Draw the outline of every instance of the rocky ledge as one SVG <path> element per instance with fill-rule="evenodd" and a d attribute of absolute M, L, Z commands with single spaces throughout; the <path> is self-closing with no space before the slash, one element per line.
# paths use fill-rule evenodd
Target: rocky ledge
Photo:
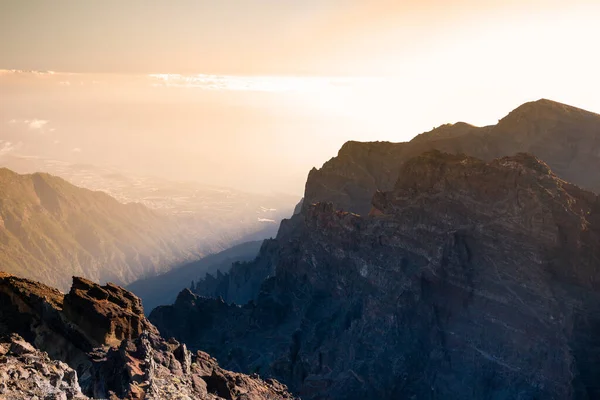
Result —
<path fill-rule="evenodd" d="M 198 399 L 259 400 L 292 399 L 286 387 L 274 380 L 262 380 L 256 375 L 250 376 L 221 369 L 215 359 L 200 351 L 192 353 L 182 344 L 173 339 L 165 340 L 158 333 L 157 329 L 144 317 L 141 301 L 136 296 L 122 288 L 111 284 L 101 286 L 85 279 L 74 277 L 71 291 L 66 295 L 42 284 L 0 272 L 0 333 L 5 335 L 0 341 L 0 398 L 13 399 L 82 399 L 86 398 L 135 399 Z"/>

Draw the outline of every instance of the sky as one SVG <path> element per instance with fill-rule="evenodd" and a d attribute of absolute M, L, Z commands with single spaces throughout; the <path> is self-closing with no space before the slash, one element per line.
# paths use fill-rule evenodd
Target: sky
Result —
<path fill-rule="evenodd" d="M 115 166 L 127 170 L 252 190 L 301 193 L 308 171 L 333 156 L 346 140 L 377 140 L 404 141 L 444 123 L 462 121 L 480 125 L 492 124 L 522 103 L 545 97 L 600 113 L 600 53 L 596 50 L 600 31 L 600 1 L 509 0 L 369 0 L 226 0 L 130 1 L 0 0 L 0 164 L 4 154 L 16 153 Z"/>

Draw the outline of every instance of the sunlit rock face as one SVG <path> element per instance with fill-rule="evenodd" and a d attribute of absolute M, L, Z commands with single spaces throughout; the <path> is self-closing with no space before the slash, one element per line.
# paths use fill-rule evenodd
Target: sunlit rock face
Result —
<path fill-rule="evenodd" d="M 0 398 L 8 400 L 33 399 L 33 398 L 44 399 L 48 398 L 55 399 L 88 399 L 88 397 L 82 394 L 77 378 L 76 372 L 63 362 L 51 360 L 46 353 L 38 350 L 19 336 L 14 334 L 5 336 L 0 338 Z"/>
<path fill-rule="evenodd" d="M 185 345 L 173 339 L 166 340 L 159 335 L 157 329 L 145 318 L 141 301 L 129 291 L 112 284 L 102 286 L 74 276 L 71 290 L 66 296 L 54 289 L 39 283 L 0 272 L 0 379 L 0 399 L 43 398 L 64 399 L 106 398 L 115 399 L 254 399 L 259 400 L 292 399 L 285 386 L 272 379 L 262 380 L 256 375 L 250 376 L 221 369 L 214 358 L 203 352 L 190 352 Z"/>
<path fill-rule="evenodd" d="M 302 212 L 283 223 L 274 242 L 262 249 L 257 261 L 272 262 L 275 275 L 265 280 L 253 301 L 241 306 L 182 292 L 174 305 L 156 308 L 149 318 L 164 335 L 173 335 L 193 349 L 202 349 L 214 355 L 227 368 L 243 371 L 255 371 L 281 380 L 305 399 L 492 398 L 497 399 L 532 398 L 562 399 L 597 398 L 600 394 L 597 378 L 600 374 L 600 331 L 600 201 L 596 195 L 558 178 L 545 163 L 527 153 L 490 161 L 433 151 L 405 161 L 387 190 L 372 192 L 370 209 L 361 215 L 339 210 L 334 202 L 304 203 Z M 394 149 L 383 144 L 375 144 L 383 154 Z"/>

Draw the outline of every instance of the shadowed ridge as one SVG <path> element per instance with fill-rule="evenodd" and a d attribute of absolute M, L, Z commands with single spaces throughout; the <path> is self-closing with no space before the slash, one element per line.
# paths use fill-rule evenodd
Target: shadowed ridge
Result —
<path fill-rule="evenodd" d="M 424 141 L 428 141 L 453 138 L 472 133 L 483 133 L 488 131 L 489 127 L 479 127 L 463 122 L 459 122 L 452 124 L 444 124 L 430 131 L 422 133 L 414 137 L 410 142 L 414 143 Z"/>
<path fill-rule="evenodd" d="M 509 113 L 504 119 L 515 115 L 536 114 L 539 116 L 546 116 L 564 114 L 564 115 L 579 116 L 600 117 L 600 114 L 595 113 L 587 110 L 544 98 L 538 100 L 524 103 Z"/>

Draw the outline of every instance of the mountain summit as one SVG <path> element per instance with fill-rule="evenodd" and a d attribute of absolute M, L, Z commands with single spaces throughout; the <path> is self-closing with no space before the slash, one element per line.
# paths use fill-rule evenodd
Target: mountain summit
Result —
<path fill-rule="evenodd" d="M 304 205 L 303 212 L 282 224 L 276 241 L 263 249 L 254 264 L 273 262 L 274 276 L 266 279 L 253 301 L 241 307 L 182 293 L 174 305 L 154 309 L 150 318 L 163 334 L 173 335 L 193 348 L 210 351 L 227 367 L 269 375 L 284 381 L 304 399 L 497 398 L 591 399 L 600 396 L 596 377 L 600 374 L 598 316 L 600 305 L 600 198 L 557 177 L 546 163 L 527 153 L 486 161 L 468 156 L 431 151 L 404 161 L 388 190 L 374 191 L 369 212 L 362 215 L 338 210 L 330 201 Z M 396 144 L 354 144 L 357 156 L 377 160 L 394 151 Z M 391 173 L 378 164 L 379 183 L 390 179 Z M 349 183 L 358 177 L 343 169 Z M 331 176 L 331 163 L 322 169 Z"/>
<path fill-rule="evenodd" d="M 589 190 L 600 192 L 600 176 L 589 172 L 600 170 L 600 115 L 549 100 L 544 99 L 522 105 L 511 112 L 496 125 L 478 128 L 464 123 L 442 126 L 429 132 L 419 135 L 409 142 L 401 143 L 369 142 L 348 142 L 340 150 L 338 156 L 325 163 L 321 169 L 314 169 L 310 172 L 306 185 L 305 206 L 321 201 L 332 202 L 336 208 L 365 215 L 370 210 L 372 194 L 377 190 L 391 190 L 397 178 L 400 167 L 405 161 L 426 151 L 435 149 L 451 153 L 462 153 L 488 161 L 496 158 L 523 152 L 530 153 L 545 161 L 557 176 Z"/>

